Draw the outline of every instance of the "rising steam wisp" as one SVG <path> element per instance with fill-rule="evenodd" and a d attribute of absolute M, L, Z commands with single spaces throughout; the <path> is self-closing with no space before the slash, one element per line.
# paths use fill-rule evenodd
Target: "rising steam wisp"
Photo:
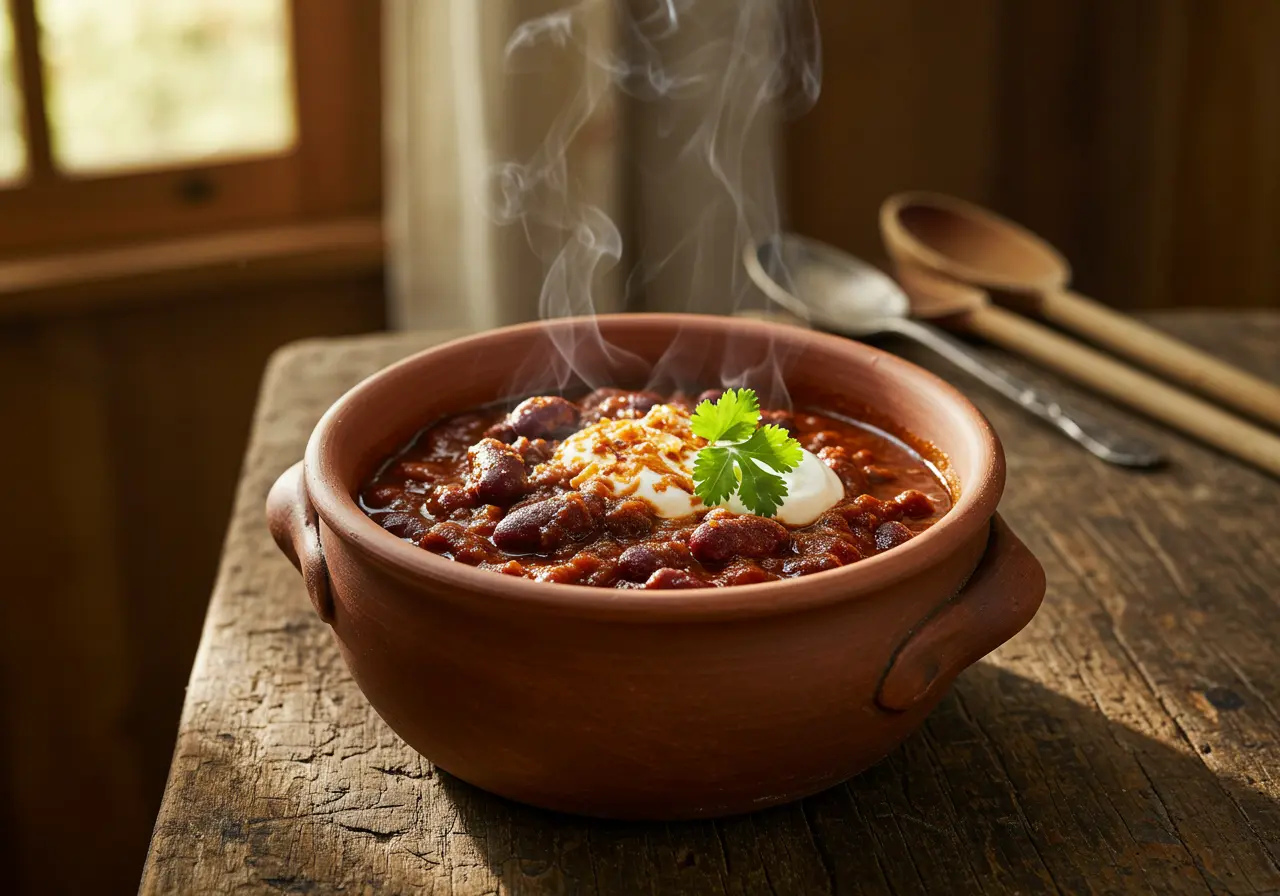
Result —
<path fill-rule="evenodd" d="M 538 305 L 542 319 L 595 315 L 600 279 L 623 259 L 623 237 L 617 223 L 585 194 L 569 162 L 575 141 L 591 138 L 602 107 L 625 95 L 634 105 L 631 149 L 637 149 L 634 267 L 626 279 L 628 302 L 654 309 L 726 314 L 761 309 L 765 303 L 745 274 L 741 261 L 744 248 L 780 230 L 771 125 L 778 115 L 802 110 L 816 100 L 821 70 L 819 41 L 810 0 L 584 0 L 520 24 L 506 46 L 507 71 L 536 77 L 540 54 L 571 55 L 581 62 L 581 83 L 530 159 L 498 165 L 493 172 L 494 217 L 502 223 L 520 224 L 546 272 Z M 593 326 L 557 333 L 552 362 L 558 386 L 576 378 L 592 386 L 617 384 L 620 371 L 635 371 L 641 359 L 603 339 Z M 721 385 L 751 385 L 774 407 L 789 402 L 780 374 L 783 359 L 772 349 L 763 354 L 730 349 L 719 371 Z M 651 388 L 688 387 L 675 376 L 705 349 L 678 336 L 649 375 Z M 616 29 L 616 40 L 600 40 L 601 21 Z M 544 372 L 549 359 L 538 359 L 537 367 Z"/>

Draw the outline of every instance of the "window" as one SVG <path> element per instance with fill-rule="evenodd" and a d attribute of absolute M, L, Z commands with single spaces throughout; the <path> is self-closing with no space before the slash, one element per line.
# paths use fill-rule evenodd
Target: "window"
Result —
<path fill-rule="evenodd" d="M 210 157 L 277 153 L 289 149 L 294 138 L 294 112 L 289 70 L 288 12 L 284 0 L 110 0 L 36 0 L 53 160 L 58 169 L 77 175 L 138 166 L 207 161 Z"/>
<path fill-rule="evenodd" d="M 0 0 L 0 63 L 0 255 L 26 255 L 329 217 L 376 213 L 380 200 L 380 8 L 373 0 Z"/>
<path fill-rule="evenodd" d="M 23 140 L 15 58 L 13 50 L 13 37 L 11 23 L 7 18 L 0 18 L 0 188 L 20 177 L 26 170 L 25 144 Z"/>

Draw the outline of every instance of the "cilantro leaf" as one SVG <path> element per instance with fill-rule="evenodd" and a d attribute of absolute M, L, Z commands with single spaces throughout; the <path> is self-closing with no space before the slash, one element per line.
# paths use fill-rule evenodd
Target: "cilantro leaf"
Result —
<path fill-rule="evenodd" d="M 709 507 L 724 503 L 736 492 L 742 503 L 750 512 L 762 516 L 773 516 L 788 492 L 787 485 L 781 474 L 796 469 L 803 457 L 801 446 L 781 428 L 771 425 L 757 428 L 760 415 L 757 397 L 751 390 L 729 390 L 716 402 L 702 402 L 694 416 L 694 433 L 713 443 L 697 452 L 693 474 L 696 495 Z"/>
<path fill-rule="evenodd" d="M 759 516 L 770 517 L 774 515 L 789 489 L 782 477 L 769 472 L 739 450 L 747 459 L 738 461 L 741 474 L 738 495 L 743 504 L 753 513 Z"/>
<path fill-rule="evenodd" d="M 695 493 L 709 507 L 717 505 L 727 500 L 732 493 L 737 490 L 739 484 L 735 467 L 736 456 L 730 448 L 709 446 L 700 450 L 696 456 L 693 476 L 695 484 Z"/>
<path fill-rule="evenodd" d="M 770 424 L 757 429 L 741 446 L 742 450 L 759 462 L 770 467 L 779 473 L 789 472 L 797 468 L 803 457 L 801 445 L 780 427 Z"/>
<path fill-rule="evenodd" d="M 798 466 L 802 458 L 800 445 L 778 426 L 768 425 L 757 430 L 742 444 L 731 449 L 739 456 L 738 465 L 740 476 L 739 496 L 743 504 L 755 514 L 768 517 L 773 516 L 789 491 L 785 481 L 778 473 L 789 472 Z M 777 473 L 770 473 L 765 467 L 771 468 Z"/>
<path fill-rule="evenodd" d="M 747 439 L 757 427 L 760 419 L 760 411 L 757 397 L 754 391 L 749 389 L 727 389 L 716 402 L 704 401 L 697 406 L 691 420 L 693 433 L 709 442 L 726 441 L 741 441 Z"/>

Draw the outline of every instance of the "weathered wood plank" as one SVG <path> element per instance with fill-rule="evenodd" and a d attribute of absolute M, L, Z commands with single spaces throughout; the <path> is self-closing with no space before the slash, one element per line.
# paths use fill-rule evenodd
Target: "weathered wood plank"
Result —
<path fill-rule="evenodd" d="M 268 371 L 220 572 L 188 695 L 170 781 L 146 866 L 142 893 L 819 893 L 1280 893 L 1280 539 L 1280 486 L 1259 474 L 1151 427 L 1175 460 L 1168 470 L 1143 475 L 1105 467 L 959 374 L 954 377 L 992 418 L 1010 453 L 1010 482 L 1002 511 L 1045 564 L 1051 587 L 1043 609 L 1025 633 L 968 672 L 920 732 L 881 764 L 848 784 L 796 805 L 714 823 L 655 825 L 586 822 L 507 803 L 440 774 L 398 740 L 363 701 L 293 571 L 269 542 L 260 508 L 272 478 L 297 458 L 315 420 L 342 389 L 386 363 L 437 338 L 427 334 L 299 344 L 278 355 Z M 1169 328 L 1273 378 L 1280 378 L 1280 316 L 1189 315 L 1160 318 Z"/>

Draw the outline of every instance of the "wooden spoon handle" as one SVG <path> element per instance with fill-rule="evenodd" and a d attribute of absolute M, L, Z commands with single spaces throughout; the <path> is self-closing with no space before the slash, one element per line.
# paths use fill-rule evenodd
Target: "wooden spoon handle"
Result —
<path fill-rule="evenodd" d="M 958 320 L 959 324 L 977 336 L 1035 361 L 1075 380 L 1121 404 L 1131 407 L 1182 432 L 1280 477 L 1280 438 L 1208 403 L 1054 331 L 996 306 L 984 306 L 968 313 Z"/>
<path fill-rule="evenodd" d="M 1183 382 L 1194 389 L 1225 404 L 1245 412 L 1273 426 L 1280 427 L 1280 388 L 1101 303 L 1070 291 L 1048 292 L 1040 297 L 1039 313 L 1046 321 L 1080 334 L 1171 379 Z"/>

